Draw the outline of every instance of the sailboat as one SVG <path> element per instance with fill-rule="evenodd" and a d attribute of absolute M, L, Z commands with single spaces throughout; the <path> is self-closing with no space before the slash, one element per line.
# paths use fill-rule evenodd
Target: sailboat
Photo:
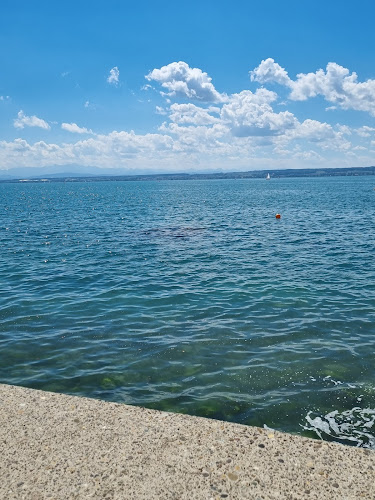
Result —
<path fill-rule="evenodd" d="M 270 180 L 271 178 L 270 179 L 270 174 L 268 173 L 266 177 L 266 180 Z"/>

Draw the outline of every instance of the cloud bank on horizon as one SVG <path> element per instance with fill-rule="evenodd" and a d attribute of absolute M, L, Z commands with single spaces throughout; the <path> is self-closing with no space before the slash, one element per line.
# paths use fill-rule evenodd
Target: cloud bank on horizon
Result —
<path fill-rule="evenodd" d="M 192 67 L 185 61 L 175 61 L 150 71 L 145 76 L 146 83 L 134 98 L 144 95 L 153 107 L 154 118 L 159 120 L 156 126 L 145 132 L 136 133 L 132 129 L 120 130 L 96 131 L 87 118 L 85 124 L 79 123 L 72 108 L 69 121 L 62 122 L 38 116 L 38 110 L 24 112 L 25 106 L 18 110 L 9 128 L 17 134 L 12 140 L 0 140 L 0 168 L 78 164 L 83 166 L 114 167 L 135 172 L 139 170 L 153 172 L 208 170 L 234 170 L 350 166 L 365 166 L 374 164 L 375 152 L 375 128 L 368 125 L 352 125 L 350 119 L 345 120 L 345 113 L 358 113 L 371 118 L 375 116 L 375 79 L 361 81 L 356 73 L 334 62 L 328 62 L 325 68 L 306 73 L 299 73 L 292 79 L 286 70 L 272 58 L 266 58 L 249 72 L 248 87 L 233 93 L 216 90 L 212 77 L 203 69 Z M 114 93 L 115 106 L 121 103 L 120 75 L 118 66 L 114 66 L 105 80 Z M 319 121 L 305 104 L 313 99 L 326 118 Z M 95 112 L 90 99 L 80 106 Z M 34 129 L 32 139 L 21 135 L 30 128 Z M 338 110 L 341 122 L 334 118 Z M 7 103 L 13 99 L 6 96 Z"/>

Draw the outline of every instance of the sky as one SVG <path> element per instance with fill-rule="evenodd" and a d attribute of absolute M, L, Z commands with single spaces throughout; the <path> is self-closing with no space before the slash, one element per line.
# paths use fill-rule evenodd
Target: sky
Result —
<path fill-rule="evenodd" d="M 142 2 L 83 0 L 48 1 L 2 0 L 0 21 L 0 171 L 21 167 L 42 167 L 45 172 L 57 166 L 70 172 L 81 167 L 117 168 L 127 173 L 202 172 L 238 171 L 296 168 L 358 167 L 375 165 L 375 38 L 373 34 L 375 3 L 365 0 L 304 2 L 300 0 L 226 1 Z"/>

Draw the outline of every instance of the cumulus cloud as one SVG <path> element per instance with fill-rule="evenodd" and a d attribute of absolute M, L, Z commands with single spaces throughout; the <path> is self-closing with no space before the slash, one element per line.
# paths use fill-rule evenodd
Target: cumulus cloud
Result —
<path fill-rule="evenodd" d="M 90 130 L 84 127 L 80 127 L 75 123 L 62 123 L 61 126 L 62 129 L 72 133 L 87 134 L 93 134 L 92 130 Z"/>
<path fill-rule="evenodd" d="M 113 85 L 118 86 L 119 82 L 119 70 L 117 66 L 116 66 L 111 69 L 108 77 L 107 80 L 108 83 Z"/>
<path fill-rule="evenodd" d="M 342 133 L 342 135 L 352 135 L 352 131 L 349 126 L 345 125 L 337 125 L 337 127 L 338 131 Z"/>
<path fill-rule="evenodd" d="M 307 119 L 298 125 L 293 132 L 293 138 L 306 139 L 312 142 L 319 142 L 324 141 L 335 138 L 335 133 L 331 125 L 314 120 Z"/>
<path fill-rule="evenodd" d="M 298 124 L 295 129 L 287 132 L 286 139 L 289 141 L 297 140 L 312 144 L 316 144 L 320 150 L 329 151 L 327 150 L 336 151 L 348 151 L 352 144 L 344 137 L 352 133 L 347 128 L 338 126 L 334 127 L 327 123 L 323 123 L 316 120 L 307 119 Z"/>
<path fill-rule="evenodd" d="M 180 61 L 171 63 L 159 69 L 152 70 L 145 78 L 149 81 L 156 81 L 169 92 L 162 92 L 163 95 L 171 97 L 181 97 L 208 102 L 224 102 L 228 96 L 221 94 L 217 91 L 212 83 L 212 78 L 205 72 L 198 68 L 191 68 L 186 62 Z"/>
<path fill-rule="evenodd" d="M 374 135 L 375 129 L 375 128 L 367 126 L 362 126 L 356 130 L 357 134 L 362 137 L 369 137 L 372 135 Z"/>
<path fill-rule="evenodd" d="M 274 113 L 271 103 L 277 99 L 277 95 L 273 92 L 262 88 L 253 93 L 250 91 L 245 90 L 237 94 L 233 94 L 230 98 L 229 102 L 222 107 L 221 113 L 221 117 L 224 121 L 231 128 L 233 135 L 238 137 L 257 136 L 274 136 L 282 134 L 287 130 L 295 127 L 298 122 L 294 115 L 287 111 L 278 113 Z"/>
<path fill-rule="evenodd" d="M 183 151 L 193 153 L 208 153 L 213 150 L 218 153 L 228 149 L 226 138 L 229 129 L 221 124 L 216 124 L 211 127 L 201 125 L 201 126 L 190 125 L 182 126 L 176 123 L 163 123 L 159 130 L 169 135 L 175 136 L 173 147 L 174 151 Z"/>
<path fill-rule="evenodd" d="M 305 100 L 320 94 L 328 101 L 336 104 L 345 109 L 353 109 L 369 111 L 375 114 L 375 80 L 371 80 L 361 83 L 357 82 L 357 77 L 356 73 L 350 74 L 349 70 L 335 63 L 328 63 L 325 71 L 320 69 L 314 73 L 302 74 L 297 74 L 297 80 L 292 83 L 290 98 L 294 100 Z"/>
<path fill-rule="evenodd" d="M 163 134 L 152 134 L 138 135 L 133 132 L 114 131 L 106 135 L 100 135 L 84 140 L 80 140 L 74 143 L 56 144 L 49 144 L 41 140 L 32 144 L 23 139 L 17 139 L 11 142 L 0 141 L 0 161 L 3 167 L 10 167 L 14 165 L 33 166 L 64 165 L 68 164 L 95 165 L 112 168 L 114 164 L 131 168 L 147 166 L 152 169 L 155 165 L 159 165 L 168 159 L 170 151 L 172 151 L 174 142 L 171 136 Z"/>
<path fill-rule="evenodd" d="M 215 112 L 210 111 L 220 119 L 217 123 L 199 125 L 186 122 L 166 121 L 155 134 L 137 134 L 132 131 L 114 131 L 108 134 L 99 134 L 71 143 L 54 144 L 41 141 L 32 144 L 23 139 L 17 139 L 10 142 L 0 141 L 0 165 L 4 168 L 15 166 L 39 166 L 75 164 L 108 167 L 115 165 L 137 172 L 168 171 L 209 168 L 229 170 L 236 170 L 256 168 L 286 168 L 315 166 L 320 162 L 326 166 L 349 165 L 354 163 L 369 164 L 373 159 L 370 149 L 346 141 L 340 126 L 334 126 L 309 119 L 302 122 L 292 118 L 293 127 L 279 128 L 277 135 L 260 135 L 259 131 L 254 135 L 233 135 L 233 122 Z M 177 108 L 172 113 L 182 117 L 183 113 Z M 197 121 L 200 111 L 196 116 L 192 113 L 192 119 Z M 186 109 L 187 117 L 192 110 Z M 274 116 L 267 124 L 273 123 Z M 357 141 L 362 139 L 356 134 Z"/>
<path fill-rule="evenodd" d="M 120 154 L 124 154 L 149 151 L 152 152 L 168 150 L 172 147 L 173 140 L 168 136 L 160 134 L 135 134 L 133 130 L 129 132 L 123 131 L 118 132 L 114 131 L 107 135 L 98 135 L 96 139 L 92 139 L 92 144 L 100 144 L 102 149 L 104 146 L 107 152 L 113 151 Z"/>
<path fill-rule="evenodd" d="M 306 151 L 297 151 L 292 154 L 293 157 L 304 162 L 308 162 L 317 165 L 324 163 L 325 159 L 324 157 L 319 154 L 316 151 L 310 150 Z"/>
<path fill-rule="evenodd" d="M 132 131 L 114 131 L 108 134 L 96 134 L 86 127 L 81 127 L 75 123 L 61 123 L 61 130 L 81 135 L 65 143 L 51 144 L 41 141 L 32 144 L 20 138 L 10 142 L 0 141 L 0 165 L 4 168 L 16 165 L 63 165 L 74 164 L 110 167 L 114 165 L 138 172 L 190 170 L 210 168 L 228 170 L 267 168 L 286 168 L 316 166 L 320 163 L 329 166 L 357 164 L 372 164 L 373 160 L 370 143 L 375 137 L 375 129 L 368 126 L 353 129 L 345 125 L 325 123 L 305 117 L 301 121 L 292 113 L 280 107 L 280 99 L 276 92 L 263 87 L 254 91 L 246 90 L 230 95 L 219 93 L 212 84 L 212 79 L 199 68 L 190 68 L 185 62 L 176 62 L 150 72 L 145 78 L 156 83 L 165 98 L 164 105 L 155 107 L 156 114 L 164 116 L 160 121 L 165 121 L 154 134 L 137 134 Z M 336 107 L 348 106 L 348 101 L 338 98 L 343 91 L 352 104 L 359 85 L 358 80 L 337 65 L 316 73 L 300 74 L 293 81 L 288 75 L 287 71 L 272 59 L 266 59 L 250 74 L 252 81 L 265 85 L 273 82 L 285 87 L 290 92 L 290 99 L 301 100 L 321 94 Z M 35 116 L 28 117 L 21 110 L 13 124 L 17 129 L 32 126 L 48 129 L 53 122 L 48 123 Z M 119 73 L 114 72 L 112 81 L 107 81 L 116 86 L 119 81 Z M 351 78 L 354 90 L 349 91 L 347 77 Z M 87 100 L 83 105 L 89 108 L 93 105 Z M 151 90 L 150 85 L 146 84 L 146 90 Z"/>
<path fill-rule="evenodd" d="M 259 66 L 250 72 L 251 81 L 256 81 L 263 84 L 271 82 L 276 83 L 283 85 L 290 86 L 291 81 L 285 69 L 283 68 L 271 58 L 265 59 L 267 60 L 262 60 Z"/>
<path fill-rule="evenodd" d="M 25 127 L 37 127 L 48 130 L 50 129 L 50 125 L 44 120 L 35 116 L 36 115 L 30 116 L 26 116 L 22 110 L 20 110 L 17 115 L 17 119 L 14 119 L 14 127 L 17 128 L 22 129 Z"/>
<path fill-rule="evenodd" d="M 1 95 L 0 97 L 0 101 L 2 101 L 9 100 L 10 98 L 10 96 L 5 96 Z"/>
<path fill-rule="evenodd" d="M 313 73 L 303 73 L 297 74 L 296 80 L 292 80 L 284 68 L 283 68 L 271 58 L 262 61 L 259 66 L 250 72 L 252 82 L 253 80 L 263 84 L 273 82 L 286 86 L 290 88 L 290 100 L 303 101 L 321 94 L 328 101 L 335 104 L 327 109 L 335 109 L 335 107 L 365 111 L 375 117 L 375 80 L 371 79 L 364 82 L 359 82 L 357 74 L 342 66 L 333 62 L 328 63 L 325 70 L 320 69 Z"/>
<path fill-rule="evenodd" d="M 205 108 L 199 107 L 191 103 L 185 104 L 179 104 L 175 103 L 170 106 L 170 120 L 176 123 L 183 124 L 207 125 L 211 125 L 215 123 L 219 123 L 220 120 L 218 116 L 213 116 L 213 114 L 219 115 L 220 111 L 220 108 L 212 106 Z"/>
<path fill-rule="evenodd" d="M 168 111 L 164 108 L 160 106 L 156 106 L 155 109 L 156 114 L 161 115 L 167 115 L 168 113 Z"/>

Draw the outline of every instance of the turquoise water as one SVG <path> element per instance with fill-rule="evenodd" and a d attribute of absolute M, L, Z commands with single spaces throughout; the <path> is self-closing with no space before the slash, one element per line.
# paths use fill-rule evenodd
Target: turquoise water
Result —
<path fill-rule="evenodd" d="M 375 177 L 342 177 L 334 178 L 298 178 L 263 180 L 224 180 L 0 184 L 0 382 L 74 394 L 262 426 L 375 448 L 375 201 Z M 281 212 L 282 218 L 276 221 L 275 212 Z"/>

